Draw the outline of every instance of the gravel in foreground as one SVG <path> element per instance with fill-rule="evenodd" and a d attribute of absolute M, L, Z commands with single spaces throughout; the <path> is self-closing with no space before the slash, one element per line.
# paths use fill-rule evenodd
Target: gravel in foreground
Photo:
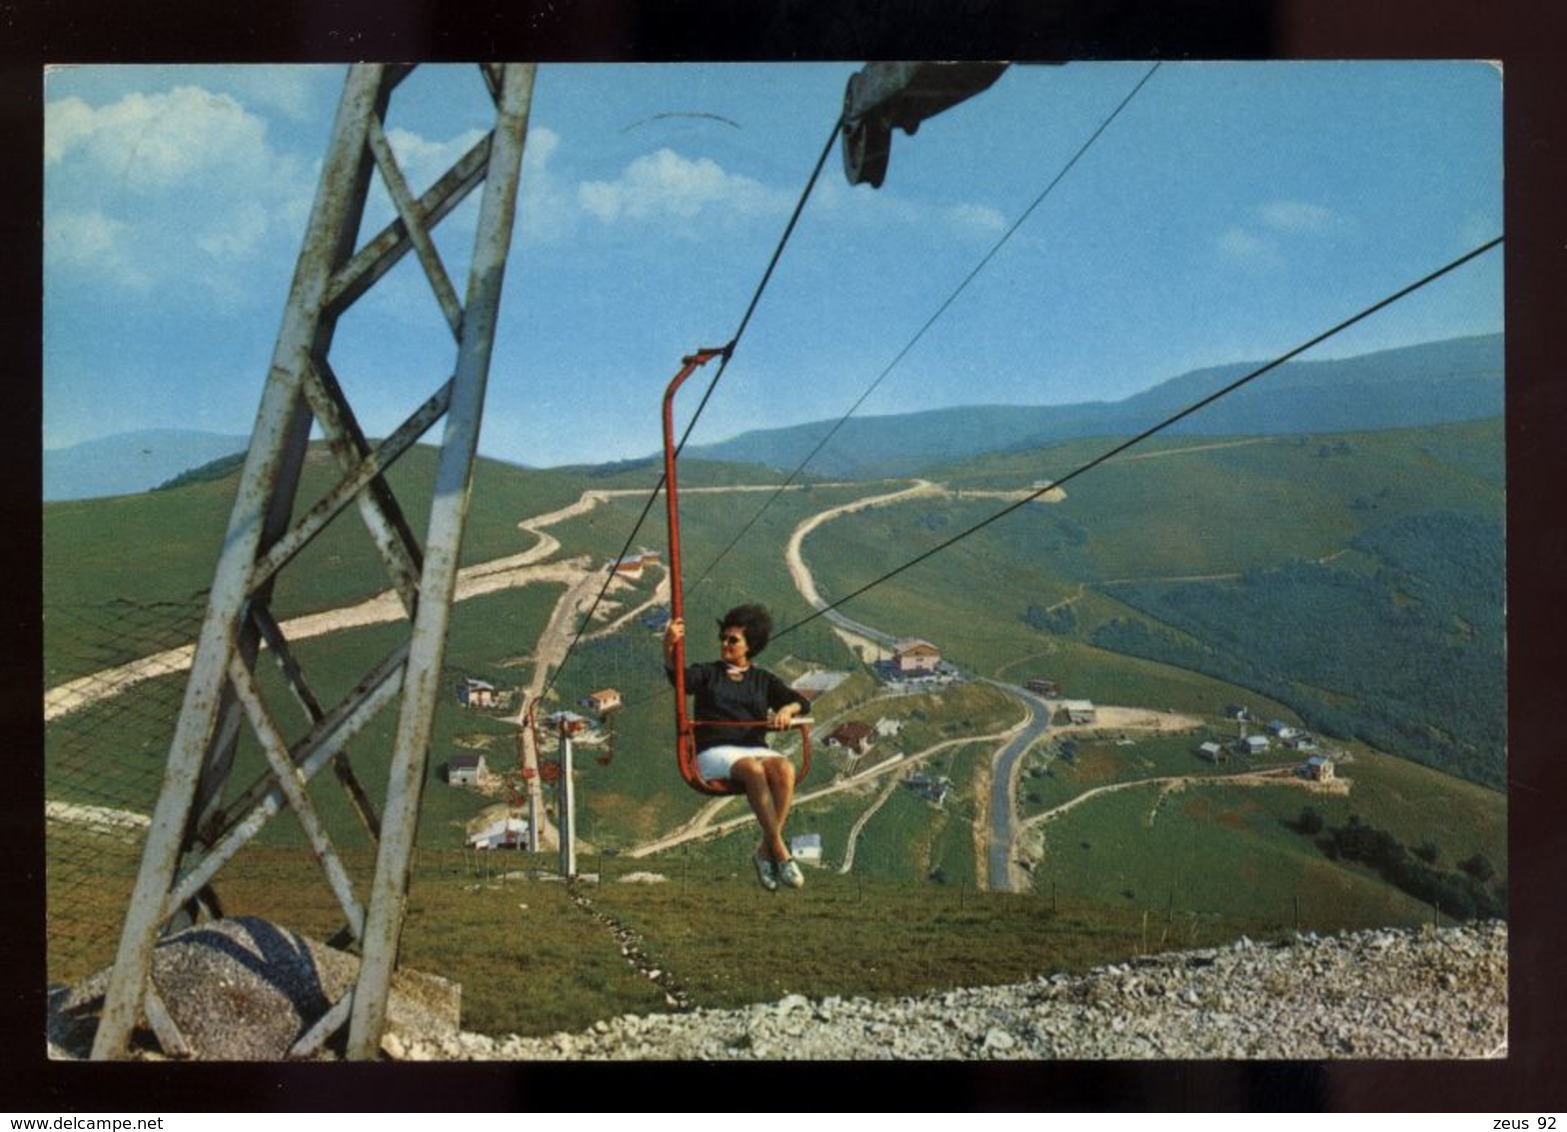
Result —
<path fill-rule="evenodd" d="M 614 1018 L 584 1031 L 533 1039 L 458 1033 L 423 1039 L 389 1033 L 382 1048 L 399 1060 L 697 1060 L 1288 1059 L 1468 1059 L 1507 1056 L 1507 925 L 1495 922 L 1445 929 L 1378 930 L 1263 945 L 1244 940 L 1226 947 L 1153 956 L 1099 968 L 1083 976 L 1051 976 L 1016 985 L 965 989 L 886 1001 L 832 997 L 814 1001 L 798 995 L 742 1009 Z"/>

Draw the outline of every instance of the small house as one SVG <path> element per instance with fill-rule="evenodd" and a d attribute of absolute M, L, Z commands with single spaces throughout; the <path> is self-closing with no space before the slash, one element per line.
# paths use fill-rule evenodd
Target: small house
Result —
<path fill-rule="evenodd" d="M 1236 747 L 1240 753 L 1250 756 L 1259 755 L 1265 753 L 1270 749 L 1271 743 L 1267 736 L 1258 734 L 1242 736 L 1237 742 Z"/>
<path fill-rule="evenodd" d="M 1096 708 L 1090 700 L 1065 700 L 1061 706 L 1066 713 L 1069 723 L 1081 725 L 1095 723 L 1097 719 Z"/>
<path fill-rule="evenodd" d="M 645 567 L 660 565 L 661 555 L 659 551 L 643 550 L 637 553 L 623 556 L 608 564 L 607 571 L 616 576 L 635 580 L 641 578 Z"/>
<path fill-rule="evenodd" d="M 557 734 L 563 731 L 568 735 L 576 735 L 586 730 L 590 726 L 590 721 L 584 717 L 569 711 L 556 711 L 545 717 L 542 722 L 550 734 Z"/>
<path fill-rule="evenodd" d="M 1226 704 L 1224 710 L 1224 714 L 1226 718 L 1239 721 L 1247 721 L 1251 719 L 1249 712 L 1245 705 L 1237 703 Z"/>
<path fill-rule="evenodd" d="M 804 863 L 820 864 L 822 857 L 822 842 L 820 833 L 807 833 L 792 837 L 789 842 L 789 849 L 792 857 Z"/>
<path fill-rule="evenodd" d="M 1287 742 L 1298 733 L 1294 727 L 1280 720 L 1271 720 L 1266 726 L 1266 730 L 1280 741 Z"/>
<path fill-rule="evenodd" d="M 480 780 L 487 772 L 484 755 L 465 753 L 451 756 L 447 763 L 447 780 L 450 785 L 475 787 L 479 785 Z"/>
<path fill-rule="evenodd" d="M 849 721 L 841 725 L 828 735 L 825 742 L 828 747 L 846 750 L 855 755 L 864 754 L 873 744 L 876 734 L 876 729 L 867 723 L 856 721 Z"/>
<path fill-rule="evenodd" d="M 1314 781 L 1325 782 L 1333 780 L 1334 776 L 1334 765 L 1331 759 L 1318 755 L 1307 760 L 1301 768 L 1305 777 Z"/>
<path fill-rule="evenodd" d="M 465 708 L 491 708 L 495 706 L 496 692 L 494 685 L 486 681 L 468 677 L 458 687 L 458 703 Z"/>
<path fill-rule="evenodd" d="M 928 641 L 915 638 L 908 638 L 899 641 L 894 645 L 893 662 L 897 671 L 902 674 L 936 671 L 940 664 L 941 655 L 938 649 Z"/>
<path fill-rule="evenodd" d="M 903 728 L 904 724 L 903 720 L 891 717 L 882 717 L 875 725 L 875 730 L 878 737 L 885 738 L 891 738 L 897 736 Z"/>
<path fill-rule="evenodd" d="M 520 849 L 526 846 L 528 838 L 528 822 L 520 816 L 510 815 L 490 822 L 467 836 L 466 843 L 469 848 L 481 850 L 490 850 L 506 848 Z"/>
<path fill-rule="evenodd" d="M 1227 756 L 1222 745 L 1213 741 L 1208 741 L 1201 744 L 1198 749 L 1199 755 L 1211 762 L 1217 764 L 1227 760 Z"/>
<path fill-rule="evenodd" d="M 943 804 L 951 786 L 951 780 L 945 776 L 928 774 L 924 772 L 914 772 L 904 777 L 904 784 L 912 791 L 938 806 Z"/>
<path fill-rule="evenodd" d="M 607 712 L 617 709 L 622 706 L 622 698 L 617 689 L 607 688 L 592 693 L 580 701 L 580 706 L 593 713 L 602 715 Z"/>
<path fill-rule="evenodd" d="M 1050 679 L 1037 677 L 1028 679 L 1025 686 L 1028 691 L 1047 697 L 1059 697 L 1061 693 L 1059 683 Z"/>

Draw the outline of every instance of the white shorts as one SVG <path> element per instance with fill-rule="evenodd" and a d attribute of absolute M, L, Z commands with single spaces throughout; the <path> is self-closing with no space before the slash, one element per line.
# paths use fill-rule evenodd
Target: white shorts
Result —
<path fill-rule="evenodd" d="M 696 761 L 697 771 L 704 780 L 730 779 L 734 764 L 740 759 L 749 757 L 761 759 L 786 757 L 781 753 L 768 748 L 734 745 L 718 745 L 699 752 Z"/>

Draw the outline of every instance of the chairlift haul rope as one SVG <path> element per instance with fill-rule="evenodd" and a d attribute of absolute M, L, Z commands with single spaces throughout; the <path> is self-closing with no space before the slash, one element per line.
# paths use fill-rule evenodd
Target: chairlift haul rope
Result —
<path fill-rule="evenodd" d="M 620 554 L 624 558 L 643 526 L 660 491 L 665 491 L 669 522 L 672 617 L 681 617 L 682 603 L 674 465 L 723 376 L 737 344 L 755 312 L 845 121 L 840 115 L 732 339 L 723 347 L 702 349 L 682 360 L 684 367 L 670 384 L 665 396 L 665 469 L 647 500 Z M 1498 236 L 1364 309 L 1034 491 L 774 634 L 775 640 L 835 610 L 1202 409 L 1500 245 L 1505 237 Z M 1155 63 L 956 288 L 837 424 L 746 524 L 742 536 L 819 451 L 948 308 L 1146 84 L 1159 67 Z M 673 439 L 672 400 L 675 390 L 700 366 L 718 356 L 723 359 L 678 442 Z M 683 773 L 697 789 L 705 789 L 692 766 L 686 775 L 686 752 L 695 745 L 690 739 L 682 680 L 677 686 L 677 732 Z M 547 694 L 579 644 L 593 615 L 613 580 L 612 572 L 595 598 L 565 655 L 541 695 Z M 738 535 L 697 579 L 699 585 L 738 541 Z M 810 740 L 806 737 L 807 766 Z"/>
<path fill-rule="evenodd" d="M 704 361 L 721 354 L 723 360 L 704 393 L 675 450 L 676 454 L 682 451 L 722 377 L 755 312 L 812 193 L 840 132 L 842 121 L 841 115 L 830 132 L 826 143 L 801 194 L 734 334 L 725 347 L 709 351 Z M 612 570 L 591 604 L 578 630 L 556 669 L 541 692 L 541 697 L 552 689 L 556 678 L 574 652 L 614 579 Z M 652 490 L 617 559 L 626 556 L 646 520 L 659 493 L 666 484 L 662 475 Z"/>
<path fill-rule="evenodd" d="M 1500 245 L 1505 237 L 1498 236 L 1344 320 L 1332 327 L 1128 439 L 980 521 L 774 634 L 775 640 L 832 611 L 1010 514 L 1202 409 L 1378 312 Z"/>
<path fill-rule="evenodd" d="M 1161 65 L 1156 61 L 1049 181 L 903 346 L 732 539 L 706 567 L 692 587 L 699 586 L 744 537 L 767 510 L 829 443 L 958 299 L 1105 132 L 1153 77 Z"/>

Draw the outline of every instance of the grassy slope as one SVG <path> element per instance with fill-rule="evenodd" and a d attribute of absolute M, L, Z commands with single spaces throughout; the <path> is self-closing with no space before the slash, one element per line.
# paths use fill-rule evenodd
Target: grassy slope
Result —
<path fill-rule="evenodd" d="M 1382 563 L 1349 548 L 1401 516 L 1441 510 L 1499 524 L 1501 510 L 1499 421 L 1413 432 L 1320 439 L 1286 438 L 1222 447 L 1197 446 L 1188 454 L 1113 461 L 1070 484 L 1061 503 L 1033 502 L 851 602 L 848 613 L 894 632 L 931 638 L 958 664 L 988 674 L 1046 667 L 1071 694 L 1118 703 L 1128 694 L 1140 702 L 1212 713 L 1222 704 L 1217 684 L 1151 661 L 1139 668 L 1117 655 L 1107 663 L 1088 647 L 1102 627 L 1119 618 L 1159 626 L 1157 606 L 1125 604 L 1162 579 L 1197 593 L 1229 585 L 1227 579 L 1297 561 L 1331 563 L 1327 571 L 1375 571 Z M 826 593 L 843 595 L 999 512 L 997 500 L 919 501 L 822 527 L 808 542 L 805 551 Z M 955 487 L 1046 481 L 1089 458 L 1097 446 L 1084 444 L 977 462 L 950 480 Z M 1073 623 L 1067 632 L 1042 633 L 1022 620 L 1030 608 L 1069 608 Z M 1500 664 L 1499 621 L 1467 653 L 1471 663 Z M 1364 652 L 1343 657 L 1353 680 L 1372 676 Z M 1268 643 L 1254 639 L 1241 645 L 1265 660 Z M 1254 687 L 1240 697 L 1258 707 L 1260 691 Z M 1244 639 L 1245 625 L 1224 626 Z M 1481 752 L 1497 764 L 1500 751 Z"/>
<path fill-rule="evenodd" d="M 712 1004 L 835 988 L 887 991 L 1022 975 L 1100 961 L 1142 945 L 1142 916 L 1160 916 L 1179 882 L 1193 893 L 1163 934 L 1206 941 L 1286 923 L 1280 894 L 1301 892 L 1305 924 L 1413 921 L 1426 913 L 1363 871 L 1329 864 L 1284 823 L 1300 812 L 1298 793 L 1210 788 L 1163 807 L 1152 830 L 1139 825 L 1139 790 L 1050 827 L 1051 844 L 1093 843 L 1075 873 L 1060 856 L 1029 898 L 976 896 L 967 820 L 974 804 L 974 754 L 945 756 L 957 789 L 940 812 L 901 789 L 867 828 L 869 848 L 850 877 L 813 872 L 809 903 L 761 905 L 745 862 L 751 837 L 742 833 L 643 864 L 611 858 L 613 870 L 648 866 L 688 885 L 603 887 L 598 899 L 649 935 Z M 1082 631 L 1129 611 L 1091 586 L 1106 578 L 1243 570 L 1266 554 L 1329 555 L 1375 515 L 1352 505 L 1369 494 L 1384 511 L 1425 505 L 1427 492 L 1481 511 L 1499 499 L 1495 430 L 1484 425 L 1350 440 L 1351 453 L 1286 440 L 1109 467 L 1073 485 L 1064 504 L 1034 504 L 856 601 L 849 613 L 894 632 L 928 636 L 969 669 L 1012 679 L 1053 674 L 1075 695 L 1208 713 L 1245 690 L 1165 665 L 1115 656 L 1075 638 L 1038 632 L 1020 619 L 1027 606 L 1073 598 Z M 509 936 L 517 889 L 481 883 L 461 856 L 439 853 L 480 801 L 439 781 L 446 754 L 484 739 L 504 762 L 511 728 L 445 705 L 440 713 L 421 836 L 430 858 L 418 868 L 408 938 L 410 957 L 465 981 L 473 1025 L 532 1032 L 644 1006 L 648 997 L 597 939 L 579 938 L 581 916 L 534 885 L 515 941 Z M 183 601 L 206 584 L 233 490 L 233 480 L 148 496 L 46 507 L 46 592 L 53 620 L 69 628 L 73 611 L 112 599 Z M 627 694 L 611 765 L 580 760 L 584 835 L 602 847 L 629 844 L 686 818 L 700 803 L 670 771 L 668 694 L 659 673 L 656 637 L 640 628 L 582 651 L 558 684 L 561 703 L 609 683 Z M 49 729 L 49 795 L 146 809 L 155 790 L 183 679 L 171 676 L 137 692 L 138 714 L 104 708 Z M 1411 845 L 1434 837 L 1446 864 L 1482 850 L 1506 872 L 1504 798 L 1496 792 L 1363 751 L 1350 807 Z M 807 542 L 807 555 L 829 591 L 843 592 L 994 511 L 995 501 L 922 502 L 830 523 Z M 687 601 L 694 627 L 739 600 L 762 599 L 786 626 L 807 612 L 782 570 L 778 548 L 798 518 L 881 487 L 786 492 Z M 570 503 L 584 487 L 648 486 L 646 467 L 601 477 L 484 465 L 479 467 L 465 561 L 474 562 L 529 546 L 516 519 Z M 135 858 L 114 864 L 87 839 L 50 826 L 51 977 L 106 961 L 114 940 L 85 931 L 77 869 L 98 871 L 92 904 L 127 890 Z M 558 591 L 533 587 L 457 606 L 447 672 L 521 683 L 526 652 Z M 237 910 L 278 911 L 303 928 L 331 931 L 339 918 L 295 830 L 285 819 L 225 879 Z M 330 606 L 381 588 L 374 552 L 353 527 L 314 553 L 333 568 L 301 571 L 279 606 L 291 612 Z M 395 630 L 380 626 L 298 646 L 324 697 L 338 694 L 390 645 Z M 685 508 L 688 585 L 736 534 L 755 507 L 692 493 Z M 1040 455 L 994 457 L 952 475 L 954 486 L 1019 486 L 1062 472 L 1095 448 L 1082 444 Z M 643 501 L 632 498 L 556 528 L 568 554 L 618 552 Z M 711 974 L 724 958 L 781 929 L 800 942 L 798 973 L 736 981 Z M 776 643 L 763 661 L 788 672 L 801 660 L 851 668 L 855 660 L 819 620 Z M 863 803 L 839 798 L 798 810 L 792 831 L 820 830 L 834 858 Z M 354 743 L 356 769 L 378 795 L 391 714 Z M 347 831 L 353 822 L 333 783 L 316 786 L 328 824 Z M 84 664 L 58 632 L 45 640 L 51 673 Z M 756 480 L 754 472 L 693 466 L 682 482 Z M 1247 859 L 1255 884 L 1229 885 L 1213 860 Z M 900 959 L 845 967 L 842 954 L 864 954 L 876 941 Z M 1248 697 L 1257 710 L 1290 719 L 1289 706 Z M 260 763 L 247 744 L 240 756 L 244 782 Z M 662 547 L 661 515 L 638 541 Z M 527 1003 L 517 997 L 514 975 L 529 983 Z M 1162 759 L 1187 759 L 1179 740 Z M 946 884 L 918 883 L 940 867 Z"/>

